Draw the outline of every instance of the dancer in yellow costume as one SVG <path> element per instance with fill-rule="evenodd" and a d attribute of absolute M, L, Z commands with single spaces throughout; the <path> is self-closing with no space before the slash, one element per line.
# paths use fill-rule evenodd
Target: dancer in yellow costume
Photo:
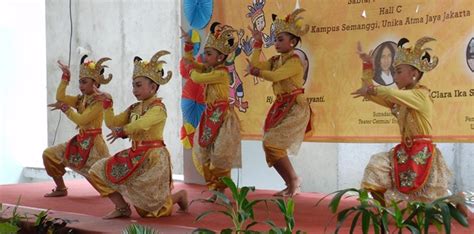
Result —
<path fill-rule="evenodd" d="M 284 19 L 275 19 L 273 26 L 275 30 L 276 40 L 274 45 L 279 55 L 274 56 L 267 61 L 259 61 L 262 50 L 263 41 L 261 32 L 249 28 L 252 32 L 255 41 L 254 48 L 247 70 L 249 74 L 260 77 L 268 81 L 272 82 L 272 86 L 276 99 L 268 113 L 265 121 L 263 141 L 263 146 L 265 153 L 268 166 L 273 166 L 283 179 L 287 186 L 285 189 L 275 194 L 275 196 L 293 196 L 297 194 L 301 183 L 301 178 L 298 177 L 287 155 L 296 155 L 300 147 L 306 132 L 311 131 L 311 112 L 310 107 L 304 95 L 304 68 L 298 56 L 294 53 L 294 49 L 300 41 L 302 36 L 307 33 L 309 29 L 308 24 L 303 27 L 301 17 L 297 16 L 305 9 L 297 9 Z"/>
<path fill-rule="evenodd" d="M 98 160 L 109 155 L 107 146 L 102 136 L 103 107 L 101 102 L 97 101 L 94 92 L 94 88 L 98 88 L 102 84 L 108 84 L 113 76 L 109 74 L 107 79 L 103 76 L 105 66 L 101 64 L 110 58 L 103 58 L 96 62 L 92 61 L 85 62 L 86 55 L 81 58 L 79 81 L 79 87 L 82 94 L 75 96 L 66 95 L 66 89 L 70 80 L 70 72 L 69 67 L 58 61 L 59 65 L 63 72 L 60 84 L 57 89 L 56 98 L 57 102 L 49 105 L 53 110 L 60 109 L 70 120 L 76 124 L 79 133 L 66 143 L 61 144 L 50 147 L 43 152 L 43 162 L 48 175 L 52 177 L 57 187 L 50 193 L 45 194 L 45 197 L 58 197 L 67 195 L 67 189 L 62 177 L 65 173 L 65 167 L 69 167 L 89 180 L 89 169 Z M 91 182 L 92 185 L 100 192 L 101 190 Z"/>
<path fill-rule="evenodd" d="M 156 93 L 161 85 L 165 84 L 172 78 L 172 74 L 169 70 L 165 77 L 162 66 L 165 62 L 158 59 L 170 52 L 164 51 L 158 51 L 148 63 L 137 56 L 134 60 L 133 83 L 133 93 L 139 101 L 129 107 L 123 112 L 118 115 L 114 115 L 111 95 L 99 92 L 105 111 L 105 123 L 113 132 L 107 136 L 112 143 L 118 138 L 130 138 L 132 142 L 132 147 L 116 153 L 113 157 L 101 160 L 94 164 L 90 171 L 92 181 L 102 189 L 101 196 L 107 196 L 115 205 L 115 209 L 103 218 L 105 219 L 131 216 L 131 209 L 124 199 L 124 195 L 132 203 L 141 217 L 158 217 L 171 215 L 174 203 L 178 203 L 182 211 L 186 210 L 188 205 L 186 192 L 182 190 L 175 194 L 171 194 L 172 184 L 170 155 L 163 141 L 163 132 L 167 116 L 166 109 L 160 98 L 156 97 Z"/>
<path fill-rule="evenodd" d="M 358 52 L 363 62 L 363 68 L 362 87 L 351 94 L 355 97 L 365 97 L 374 102 L 390 109 L 393 115 L 397 118 L 401 136 L 401 142 L 388 152 L 379 153 L 372 156 L 365 170 L 361 186 L 371 192 L 373 197 L 385 205 L 385 201 L 413 201 L 430 202 L 438 198 L 448 195 L 448 184 L 451 174 L 440 151 L 432 141 L 432 123 L 434 116 L 433 100 L 431 99 L 429 88 L 419 83 L 424 73 L 432 70 L 437 66 L 438 60 L 437 56 L 432 57 L 428 54 L 429 48 L 423 48 L 424 44 L 436 40 L 429 37 L 423 37 L 418 40 L 413 47 L 405 48 L 404 44 L 410 41 L 404 38 L 399 41 L 394 61 L 395 73 L 394 79 L 398 89 L 381 86 L 375 86 L 372 81 L 373 75 L 373 63 L 372 58 L 362 51 L 360 44 L 358 46 Z M 461 203 L 457 206 L 467 215 L 465 207 Z"/>
<path fill-rule="evenodd" d="M 199 63 L 195 61 L 192 53 L 193 46 L 189 35 L 183 31 L 183 37 L 185 37 L 185 61 L 194 68 L 190 71 L 190 78 L 196 83 L 201 84 L 205 84 L 205 96 L 206 108 L 202 116 L 198 127 L 199 131 L 195 136 L 194 142 L 193 151 L 201 161 L 205 180 L 209 190 L 223 191 L 226 186 L 220 180 L 221 177 L 230 177 L 231 167 L 240 167 L 241 153 L 241 145 L 240 122 L 232 106 L 229 106 L 229 93 L 230 75 L 224 64 L 226 57 L 235 50 L 238 45 L 238 38 L 237 31 L 230 26 L 214 22 L 211 27 L 211 32 L 206 43 L 204 53 L 204 63 Z M 215 199 L 214 195 L 211 199 Z"/>

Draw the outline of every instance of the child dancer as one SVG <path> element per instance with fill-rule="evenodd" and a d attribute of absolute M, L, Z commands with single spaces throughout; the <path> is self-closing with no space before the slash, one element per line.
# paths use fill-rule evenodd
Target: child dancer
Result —
<path fill-rule="evenodd" d="M 425 72 L 429 72 L 437 66 L 439 58 L 430 56 L 427 52 L 430 48 L 422 48 L 424 44 L 436 40 L 429 37 L 423 37 L 416 42 L 414 47 L 408 48 L 402 46 L 409 41 L 404 38 L 399 41 L 394 61 L 395 73 L 395 83 L 398 89 L 381 86 L 374 86 L 372 81 L 373 73 L 372 59 L 367 54 L 362 52 L 360 44 L 358 46 L 358 52 L 363 62 L 363 83 L 361 88 L 352 93 L 355 97 L 365 97 L 378 104 L 391 109 L 392 114 L 397 118 L 401 136 L 401 142 L 388 152 L 379 153 L 372 156 L 366 168 L 362 182 L 362 187 L 372 193 L 373 197 L 385 205 L 386 200 L 396 200 L 430 202 L 436 199 L 447 195 L 448 184 L 451 174 L 440 151 L 432 142 L 432 120 L 434 116 L 433 101 L 430 96 L 430 92 L 427 87 L 419 83 Z M 462 206 L 457 206 L 466 214 L 466 209 Z"/>
<path fill-rule="evenodd" d="M 113 132 L 107 136 L 112 143 L 118 138 L 129 137 L 132 141 L 132 147 L 119 152 L 112 157 L 98 161 L 90 170 L 91 178 L 102 189 L 101 196 L 107 196 L 115 205 L 115 209 L 103 218 L 108 219 L 122 217 L 130 217 L 131 209 L 122 196 L 127 197 L 141 217 L 158 217 L 171 215 L 173 204 L 177 203 L 182 211 L 186 211 L 188 205 L 186 192 L 182 190 L 174 194 L 171 194 L 172 181 L 170 156 L 163 141 L 163 131 L 167 116 L 166 109 L 160 98 L 155 97 L 160 85 L 166 84 L 171 78 L 172 74 L 169 70 L 165 78 L 162 66 L 166 61 L 159 60 L 160 57 L 170 53 L 166 51 L 159 51 L 147 62 L 136 56 L 134 60 L 133 83 L 133 93 L 139 102 L 132 105 L 119 115 L 115 115 L 112 106 L 112 99 L 109 94 L 99 92 L 105 112 L 105 123 Z"/>
<path fill-rule="evenodd" d="M 301 178 L 296 173 L 288 157 L 288 154 L 296 155 L 304 138 L 305 132 L 310 131 L 310 118 L 311 112 L 310 107 L 304 96 L 304 68 L 298 56 L 294 53 L 294 49 L 300 41 L 302 36 L 308 32 L 309 26 L 302 27 L 302 19 L 296 16 L 305 10 L 303 9 L 298 9 L 283 19 L 277 19 L 272 23 L 275 29 L 276 41 L 274 45 L 279 55 L 274 56 L 267 61 L 260 62 L 259 58 L 262 51 L 261 48 L 263 44 L 261 32 L 249 28 L 252 32 L 255 41 L 254 48 L 247 70 L 249 74 L 260 77 L 268 81 L 272 82 L 272 86 L 276 99 L 268 113 L 266 118 L 264 127 L 263 146 L 265 153 L 267 163 L 269 167 L 273 166 L 286 183 L 287 187 L 274 195 L 277 196 L 293 196 L 297 194 L 301 183 Z"/>
<path fill-rule="evenodd" d="M 201 160 L 203 167 L 204 177 L 209 190 L 223 191 L 226 186 L 220 179 L 222 177 L 230 177 L 231 168 L 234 166 L 240 166 L 241 154 L 241 145 L 240 122 L 233 108 L 229 108 L 229 91 L 230 75 L 224 64 L 227 56 L 235 50 L 238 45 L 238 38 L 237 31 L 230 26 L 220 24 L 216 22 L 211 25 L 211 33 L 208 38 L 205 46 L 204 55 L 204 63 L 199 63 L 195 61 L 192 55 L 192 44 L 189 35 L 183 31 L 183 37 L 185 37 L 185 60 L 194 67 L 190 72 L 190 78 L 196 83 L 206 85 L 205 90 L 205 94 L 206 108 L 201 118 L 199 126 L 199 133 L 195 135 L 193 151 Z M 215 200 L 215 195 L 209 199 Z"/>
<path fill-rule="evenodd" d="M 52 192 L 44 195 L 46 197 L 58 197 L 67 195 L 67 188 L 62 177 L 65 173 L 65 167 L 68 167 L 80 174 L 90 181 L 88 172 L 90 168 L 95 162 L 109 154 L 107 146 L 103 138 L 101 129 L 103 118 L 103 111 L 102 104 L 95 99 L 94 88 L 98 88 L 102 84 L 108 84 L 113 76 L 109 74 L 107 80 L 103 75 L 105 67 L 101 64 L 111 58 L 103 58 L 96 62 L 92 61 L 84 61 L 87 56 L 86 54 L 81 60 L 79 79 L 79 87 L 82 95 L 72 96 L 66 95 L 66 89 L 70 80 L 70 72 L 69 67 L 58 61 L 60 67 L 63 73 L 56 94 L 56 103 L 47 105 L 55 110 L 59 108 L 70 120 L 76 124 L 79 133 L 66 143 L 60 144 L 47 148 L 43 153 L 43 162 L 48 175 L 52 177 L 56 185 Z M 102 191 L 92 182 L 90 183 L 100 192 Z"/>

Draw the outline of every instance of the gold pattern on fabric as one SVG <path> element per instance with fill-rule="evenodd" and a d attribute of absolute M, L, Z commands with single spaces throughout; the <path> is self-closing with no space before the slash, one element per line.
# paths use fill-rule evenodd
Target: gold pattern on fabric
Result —
<path fill-rule="evenodd" d="M 413 160 L 414 160 L 416 164 L 421 165 L 423 165 L 427 163 L 427 159 L 432 156 L 430 152 L 428 152 L 428 148 L 425 146 L 422 151 L 417 153 L 417 154 L 413 156 Z"/>
<path fill-rule="evenodd" d="M 225 115 L 224 120 L 214 141 L 206 147 L 202 147 L 197 143 L 199 140 L 199 134 L 195 134 L 194 137 L 193 153 L 200 163 L 203 170 L 204 177 L 209 188 L 214 189 L 222 188 L 223 186 L 218 178 L 222 176 L 229 176 L 231 168 L 241 168 L 241 150 L 240 121 L 233 108 L 230 108 Z"/>
<path fill-rule="evenodd" d="M 306 127 L 310 117 L 310 110 L 309 105 L 305 100 L 302 104 L 297 102 L 290 110 L 284 118 L 276 125 L 270 129 L 264 134 L 263 139 L 263 144 L 276 147 L 280 149 L 285 149 L 289 157 L 290 156 L 296 156 L 303 141 L 305 136 Z"/>
<path fill-rule="evenodd" d="M 66 148 L 66 143 L 55 145 L 56 146 L 49 147 L 44 151 L 43 155 L 43 159 L 44 165 L 48 175 L 52 177 L 62 177 L 65 173 L 65 167 L 68 167 L 69 163 L 66 160 L 64 155 Z M 72 170 L 88 179 L 90 178 L 89 171 L 90 169 L 96 162 L 109 156 L 108 148 L 106 144 L 101 135 L 97 135 L 94 140 L 94 145 L 91 150 L 87 161 L 83 167 L 79 170 L 72 167 L 69 167 Z M 93 184 L 94 188 L 96 188 L 101 194 L 101 191 Z"/>
<path fill-rule="evenodd" d="M 401 172 L 399 176 L 400 176 L 400 185 L 403 187 L 413 187 L 413 181 L 414 183 L 416 176 L 417 178 L 417 173 L 411 170 L 407 170 L 409 171 Z"/>
<path fill-rule="evenodd" d="M 95 175 L 91 177 L 95 180 L 99 180 L 98 184 L 102 184 L 111 189 L 120 193 L 124 196 L 136 207 L 146 212 L 138 213 L 141 215 L 147 215 L 150 213 L 160 214 L 161 209 L 168 204 L 168 200 L 171 195 L 170 181 L 171 171 L 170 158 L 168 150 L 164 147 L 160 148 L 155 148 L 148 150 L 145 154 L 146 159 L 133 174 L 129 177 L 121 184 L 115 184 L 108 181 L 105 172 L 105 163 L 107 159 L 100 160 L 91 168 L 90 173 Z"/>
<path fill-rule="evenodd" d="M 363 188 L 373 191 L 385 192 L 385 197 L 386 201 L 412 201 L 431 202 L 436 199 L 447 195 L 449 181 L 451 177 L 451 173 L 443 158 L 441 153 L 438 148 L 436 148 L 433 157 L 431 170 L 427 180 L 423 187 L 415 192 L 407 194 L 402 193 L 397 190 L 394 180 L 392 160 L 393 151 L 379 153 L 372 156 L 365 170 L 362 181 L 361 186 Z M 407 174 L 407 178 L 411 177 Z"/>

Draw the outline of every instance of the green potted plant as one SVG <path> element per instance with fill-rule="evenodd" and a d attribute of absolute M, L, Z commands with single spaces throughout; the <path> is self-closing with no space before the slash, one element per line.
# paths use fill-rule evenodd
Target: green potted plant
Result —
<path fill-rule="evenodd" d="M 390 207 L 384 207 L 376 199 L 370 198 L 368 191 L 361 189 L 350 188 L 334 192 L 324 197 L 318 201 L 317 205 L 329 195 L 334 195 L 329 204 L 330 211 L 336 214 L 337 220 L 335 233 L 338 233 L 344 222 L 350 217 L 352 218 L 350 233 L 353 233 L 360 218 L 361 227 L 363 233 L 368 233 L 371 225 L 372 225 L 374 233 L 391 233 L 388 223 L 392 220 L 395 225 L 395 232 L 402 233 L 403 230 L 407 229 L 412 233 L 429 233 L 429 228 L 434 225 L 440 232 L 443 228 L 446 234 L 451 233 L 451 222 L 454 220 L 463 226 L 468 228 L 468 221 L 461 213 L 451 201 L 460 200 L 456 195 L 440 198 L 430 203 L 417 202 L 415 201 L 409 202 L 402 208 L 399 207 L 402 202 L 392 201 Z M 341 200 L 345 194 L 354 194 L 348 196 L 358 196 L 359 205 L 347 208 L 337 212 Z"/>

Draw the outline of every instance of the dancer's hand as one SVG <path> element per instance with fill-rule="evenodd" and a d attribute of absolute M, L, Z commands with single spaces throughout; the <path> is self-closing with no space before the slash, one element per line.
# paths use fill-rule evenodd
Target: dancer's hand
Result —
<path fill-rule="evenodd" d="M 364 97 L 368 96 L 369 95 L 376 95 L 376 86 L 372 85 L 366 86 L 365 85 L 363 86 L 357 90 L 351 93 L 352 96 L 353 94 L 353 98 Z"/>
<path fill-rule="evenodd" d="M 102 102 L 103 106 L 104 109 L 108 109 L 108 108 L 112 107 L 113 103 L 112 96 L 108 93 L 100 91 L 95 85 L 93 88 L 94 95 L 94 99 L 98 101 Z"/>
<path fill-rule="evenodd" d="M 59 68 L 61 69 L 63 73 L 61 79 L 66 81 L 70 81 L 70 70 L 68 66 L 64 64 L 63 65 L 59 59 L 57 62 L 59 64 Z"/>
<path fill-rule="evenodd" d="M 187 32 L 181 27 L 180 26 L 181 34 L 180 38 L 183 38 L 186 44 L 187 43 L 192 44 L 191 37 L 188 32 Z"/>
<path fill-rule="evenodd" d="M 62 102 L 57 101 L 59 102 L 56 102 L 51 104 L 47 104 L 49 105 L 47 106 L 53 108 L 49 111 L 60 110 L 65 113 L 69 108 L 69 105 L 66 104 Z"/>
<path fill-rule="evenodd" d="M 369 54 L 373 54 L 372 53 L 372 49 L 368 54 L 363 51 L 362 48 L 361 44 L 359 41 L 357 44 L 357 49 L 356 53 L 358 54 L 360 58 L 364 63 L 373 64 L 373 59 Z"/>
<path fill-rule="evenodd" d="M 106 136 L 108 141 L 112 144 L 116 139 L 121 138 L 126 138 L 126 135 L 123 129 L 123 128 L 119 127 L 121 128 L 113 128 L 111 133 L 110 133 Z"/>
<path fill-rule="evenodd" d="M 253 39 L 254 37 L 255 42 L 261 42 L 259 43 L 263 42 L 263 33 L 260 31 L 256 30 L 255 31 L 252 27 L 248 26 L 248 30 L 251 32 Z"/>
<path fill-rule="evenodd" d="M 247 64 L 247 68 L 246 66 L 245 72 L 246 72 L 244 76 L 245 77 L 249 75 L 258 76 L 260 75 L 260 69 L 257 68 L 253 66 L 248 58 L 246 58 Z"/>

